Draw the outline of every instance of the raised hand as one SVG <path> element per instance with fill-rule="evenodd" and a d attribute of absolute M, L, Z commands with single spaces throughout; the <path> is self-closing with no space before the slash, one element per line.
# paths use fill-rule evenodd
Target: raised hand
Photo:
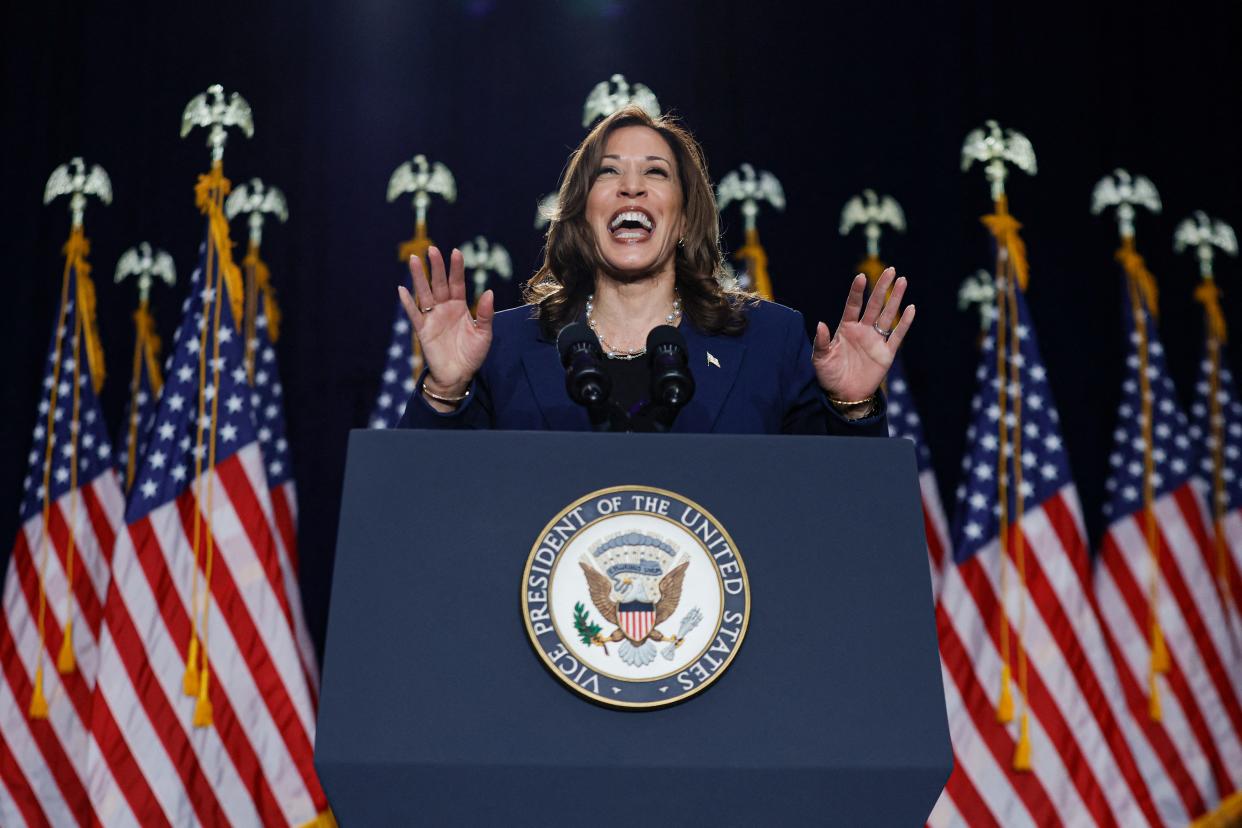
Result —
<path fill-rule="evenodd" d="M 459 396 L 465 393 L 474 376 L 482 365 L 492 341 L 492 322 L 494 315 L 494 294 L 489 289 L 478 300 L 477 317 L 472 317 L 466 297 L 463 255 L 456 248 L 451 253 L 449 271 L 447 277 L 442 255 L 436 246 L 428 250 L 432 278 L 429 283 L 419 257 L 412 255 L 409 265 L 415 291 L 414 297 L 404 286 L 398 288 L 399 297 L 420 341 L 429 376 L 427 380 L 428 390 L 443 396 Z"/>
<path fill-rule="evenodd" d="M 864 308 L 863 301 L 867 278 L 862 274 L 857 275 L 852 284 L 841 320 L 834 337 L 825 322 L 819 322 L 814 340 L 812 361 L 819 384 L 832 399 L 851 402 L 864 400 L 874 394 L 885 377 L 899 347 L 915 316 L 915 306 L 907 306 L 898 318 L 900 303 L 907 285 L 906 277 L 896 278 L 894 269 L 890 267 L 882 273 Z"/>

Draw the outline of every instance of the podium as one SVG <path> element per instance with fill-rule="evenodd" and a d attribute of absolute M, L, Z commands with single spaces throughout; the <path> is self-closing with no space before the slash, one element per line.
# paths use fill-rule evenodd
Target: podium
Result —
<path fill-rule="evenodd" d="M 908 441 L 830 437 L 425 431 L 354 431 L 350 439 L 325 652 L 315 762 L 335 814 L 343 827 L 387 825 L 923 825 L 952 765 L 913 447 Z M 523 618 L 524 568 L 548 522 L 590 492 L 631 485 L 667 490 L 703 506 L 727 529 L 749 576 L 749 625 L 732 661 L 709 686 L 675 704 L 649 709 L 618 709 L 594 702 L 556 676 L 536 649 Z"/>

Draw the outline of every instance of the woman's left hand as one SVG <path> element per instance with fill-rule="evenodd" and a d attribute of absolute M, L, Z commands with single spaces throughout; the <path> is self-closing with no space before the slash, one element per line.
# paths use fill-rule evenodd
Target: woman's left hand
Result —
<path fill-rule="evenodd" d="M 862 274 L 857 275 L 852 284 L 841 320 L 834 337 L 825 322 L 819 322 L 814 340 L 812 361 L 819 384 L 832 399 L 843 401 L 863 400 L 875 393 L 884 379 L 899 347 L 915 316 L 914 305 L 907 306 L 898 318 L 900 303 L 907 285 L 906 277 L 896 278 L 894 268 L 890 267 L 882 273 L 864 308 L 863 301 L 867 278 Z"/>

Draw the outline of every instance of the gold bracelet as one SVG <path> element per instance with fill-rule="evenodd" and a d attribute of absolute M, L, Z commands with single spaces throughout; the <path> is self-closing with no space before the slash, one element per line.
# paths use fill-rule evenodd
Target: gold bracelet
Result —
<path fill-rule="evenodd" d="M 470 391 L 468 387 L 463 395 L 454 397 L 448 397 L 437 394 L 428 389 L 424 380 L 420 391 L 427 397 L 433 400 L 446 404 L 457 404 L 467 399 L 470 395 Z"/>
<path fill-rule="evenodd" d="M 875 399 L 875 393 L 861 400 L 849 401 L 839 400 L 829 396 L 828 399 L 834 406 L 841 407 L 849 407 L 861 405 L 865 403 L 873 403 Z"/>

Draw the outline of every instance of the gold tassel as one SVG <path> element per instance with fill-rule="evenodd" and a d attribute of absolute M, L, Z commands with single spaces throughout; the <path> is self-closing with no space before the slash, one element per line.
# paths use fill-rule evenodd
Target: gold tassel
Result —
<path fill-rule="evenodd" d="M 1115 254 L 1115 258 L 1121 265 L 1127 276 L 1133 279 L 1142 296 L 1146 308 L 1151 315 L 1158 317 L 1158 288 L 1153 274 L 1146 268 L 1144 258 L 1135 251 L 1133 236 L 1125 236 L 1122 240 L 1122 244 Z"/>
<path fill-rule="evenodd" d="M 1021 717 L 1019 738 L 1014 751 L 1012 766 L 1015 771 L 1031 771 L 1031 745 L 1029 733 L 1029 713 L 1025 710 Z"/>
<path fill-rule="evenodd" d="M 216 161 L 208 174 L 200 175 L 195 187 L 196 205 L 209 218 L 209 230 L 217 251 L 219 271 L 226 286 L 235 324 L 241 324 L 244 311 L 244 286 L 240 270 L 232 259 L 232 247 L 227 220 L 219 204 L 231 189 L 231 182 L 223 176 L 222 162 Z"/>
<path fill-rule="evenodd" d="M 870 255 L 857 264 L 857 270 L 865 275 L 867 279 L 869 288 L 873 289 L 880 276 L 883 272 L 886 266 L 878 256 Z"/>
<path fill-rule="evenodd" d="M 142 343 L 142 353 L 154 395 L 159 395 L 162 389 L 162 375 L 159 359 L 161 348 L 161 341 L 156 331 L 154 320 L 148 309 L 145 305 L 140 305 L 136 310 L 133 316 L 138 340 Z"/>
<path fill-rule="evenodd" d="M 1012 721 L 1014 716 L 1014 704 L 1011 687 L 1011 671 L 1008 663 L 1003 663 L 1001 673 L 1001 686 L 999 698 L 996 710 L 996 720 L 1000 723 L 1007 723 Z"/>
<path fill-rule="evenodd" d="M 302 824 L 299 828 L 338 828 L 333 812 L 329 809 L 320 813 L 314 818 Z"/>
<path fill-rule="evenodd" d="M 745 243 L 736 253 L 734 258 L 739 261 L 745 261 L 752 281 L 752 289 L 761 297 L 768 300 L 773 300 L 773 293 L 767 267 L 767 259 L 766 252 L 760 243 L 757 228 L 746 229 Z"/>
<path fill-rule="evenodd" d="M 426 263 L 427 253 L 433 242 L 428 238 L 425 222 L 416 223 L 415 234 L 412 238 L 401 243 L 398 247 L 398 261 L 406 264 L 412 256 L 416 256 Z"/>
<path fill-rule="evenodd" d="M 84 235 L 83 227 L 72 228 L 71 235 L 62 249 L 68 264 L 74 268 L 77 279 L 77 293 L 76 297 L 85 335 L 85 349 L 93 386 L 96 393 L 101 390 L 106 376 L 106 368 L 96 320 L 96 295 L 93 283 L 90 277 L 91 267 L 86 258 L 90 250 L 90 242 Z"/>
<path fill-rule="evenodd" d="M 1149 716 L 1152 721 L 1157 722 L 1162 722 L 1162 708 L 1157 679 L 1157 671 L 1151 670 L 1149 674 Z"/>
<path fill-rule="evenodd" d="M 213 723 L 213 708 L 208 696 L 209 675 L 205 669 L 202 674 L 198 696 L 193 715 L 193 726 L 200 728 L 210 727 Z"/>
<path fill-rule="evenodd" d="M 48 705 L 43 693 L 43 668 L 41 662 L 36 669 L 32 698 L 28 710 L 29 717 L 33 720 L 46 720 L 48 717 Z"/>
<path fill-rule="evenodd" d="M 75 655 L 72 640 L 72 619 L 67 619 L 61 646 L 58 653 L 57 664 L 58 672 L 63 675 L 73 672 L 75 668 Z"/>
<path fill-rule="evenodd" d="M 996 240 L 999 247 L 1005 249 L 1016 277 L 1017 286 L 1024 292 L 1027 288 L 1029 273 L 1025 244 L 1018 232 L 1023 225 L 1011 216 L 1007 209 L 1007 197 L 1002 194 L 997 200 L 995 206 L 996 213 L 983 216 L 981 220 Z"/>
<path fill-rule="evenodd" d="M 1219 302 L 1219 291 L 1213 281 L 1206 279 L 1194 290 L 1194 298 L 1204 306 L 1209 335 L 1215 338 L 1219 343 L 1223 344 L 1227 342 L 1227 334 L 1225 320 Z"/>
<path fill-rule="evenodd" d="M 186 696 L 193 697 L 199 694 L 199 676 L 197 667 L 199 652 L 199 644 L 198 639 L 195 635 L 190 641 L 183 679 L 183 692 Z"/>
<path fill-rule="evenodd" d="M 1167 673 L 1170 667 L 1170 660 L 1169 655 L 1161 627 L 1158 620 L 1153 620 L 1151 646 L 1151 670 L 1156 673 Z"/>

